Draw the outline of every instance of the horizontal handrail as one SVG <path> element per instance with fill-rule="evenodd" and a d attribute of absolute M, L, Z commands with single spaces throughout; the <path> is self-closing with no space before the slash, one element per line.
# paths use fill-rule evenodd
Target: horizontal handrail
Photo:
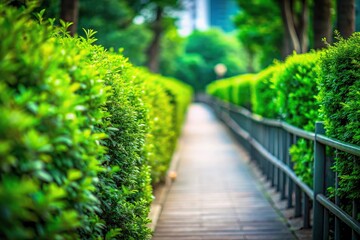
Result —
<path fill-rule="evenodd" d="M 242 115 L 251 119 L 256 122 L 264 124 L 268 126 L 278 127 L 282 127 L 282 128 L 290 133 L 308 140 L 315 141 L 315 133 L 307 131 L 289 124 L 283 121 L 274 119 L 264 118 L 259 115 L 251 113 L 250 111 L 244 108 L 240 107 L 228 102 L 226 102 L 216 99 L 217 104 L 218 104 L 226 109 L 236 113 L 242 114 Z M 331 138 L 318 134 L 317 137 L 317 141 L 321 142 L 321 143 L 337 149 L 360 157 L 360 148 L 359 146 L 347 143 Z"/>
<path fill-rule="evenodd" d="M 359 146 L 343 142 L 342 141 L 327 137 L 323 135 L 318 134 L 317 137 L 317 141 L 319 141 L 321 143 L 337 149 L 354 155 L 359 156 L 360 156 L 360 148 Z"/>
<path fill-rule="evenodd" d="M 247 131 L 242 128 L 233 120 L 229 117 L 223 115 L 222 117 L 223 119 L 232 130 L 240 135 L 245 139 L 249 141 L 252 146 L 262 155 L 266 158 L 290 177 L 308 196 L 312 201 L 314 199 L 313 194 L 314 196 L 313 190 L 297 177 L 295 173 L 285 164 L 282 162 L 268 151 L 257 141 L 253 138 L 251 136 Z"/>
<path fill-rule="evenodd" d="M 235 113 L 237 113 L 242 114 L 242 115 L 251 119 L 256 122 L 265 124 L 265 125 L 277 127 L 281 127 L 282 122 L 280 120 L 265 118 L 259 115 L 251 113 L 250 111 L 244 108 L 236 106 L 230 103 L 225 104 L 227 105 L 223 105 L 223 107 Z"/>
<path fill-rule="evenodd" d="M 242 128 L 232 119 L 228 116 L 222 116 L 223 120 L 227 122 L 228 126 L 236 133 L 238 134 L 243 138 L 249 141 L 251 140 L 251 136 L 247 131 Z"/>
<path fill-rule="evenodd" d="M 340 219 L 355 231 L 359 234 L 360 234 L 360 224 L 353 218 L 345 212 L 339 207 L 329 200 L 322 194 L 317 194 L 316 199 L 319 203 L 320 203 L 332 213 L 337 217 Z"/>
<path fill-rule="evenodd" d="M 237 106 L 234 105 L 228 102 L 225 103 L 225 102 L 217 100 L 217 103 L 226 109 L 231 111 L 235 113 L 238 113 L 253 120 L 254 121 L 268 126 L 277 127 L 281 127 L 285 130 L 300 137 L 310 140 L 314 141 L 315 139 L 315 134 L 311 132 L 298 128 L 280 120 L 275 119 L 271 119 L 262 117 L 259 115 L 251 113 L 250 111 L 244 108 Z"/>
<path fill-rule="evenodd" d="M 314 200 L 314 195 L 313 190 L 297 177 L 295 173 L 285 164 L 279 160 L 274 156 L 267 151 L 261 144 L 254 139 L 252 139 L 252 146 L 256 148 L 258 151 L 260 153 L 266 158 L 280 169 L 296 183 L 307 195 L 311 200 Z"/>
<path fill-rule="evenodd" d="M 297 136 L 313 141 L 315 140 L 315 133 L 310 132 L 291 125 L 287 123 L 283 122 L 282 121 L 282 125 L 283 129 L 291 133 L 296 135 Z"/>

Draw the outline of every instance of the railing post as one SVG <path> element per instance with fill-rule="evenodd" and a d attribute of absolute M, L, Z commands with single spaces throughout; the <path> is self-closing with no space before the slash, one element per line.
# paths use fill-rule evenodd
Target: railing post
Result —
<path fill-rule="evenodd" d="M 355 218 L 357 217 L 358 211 L 358 205 L 356 200 L 353 200 L 352 205 L 352 217 Z M 353 229 L 352 232 L 352 240 L 358 240 L 359 238 L 358 239 L 357 234 Z"/>
<path fill-rule="evenodd" d="M 281 148 L 280 152 L 282 159 L 281 159 L 283 163 L 287 164 L 286 159 L 287 151 L 286 147 L 287 141 L 287 136 L 285 131 L 281 128 Z M 282 182 L 281 190 L 281 194 L 280 199 L 282 200 L 286 199 L 286 186 L 287 180 L 285 172 L 282 172 L 282 178 L 281 182 Z"/>
<path fill-rule="evenodd" d="M 310 200 L 308 196 L 307 196 L 305 192 L 303 195 L 304 195 L 303 204 L 304 204 L 303 211 L 304 211 L 303 216 L 303 227 L 306 229 L 310 228 Z"/>
<path fill-rule="evenodd" d="M 250 159 L 251 161 L 255 162 L 255 153 L 254 149 L 252 145 L 252 141 L 254 138 L 254 134 L 256 130 L 255 130 L 253 121 L 250 117 L 249 122 L 250 120 L 249 129 L 250 137 L 249 141 Z"/>
<path fill-rule="evenodd" d="M 293 170 L 293 164 L 291 160 L 291 157 L 289 153 L 289 149 L 292 145 L 294 140 L 294 136 L 290 133 L 287 133 L 288 137 L 287 138 L 286 157 L 287 161 L 287 165 Z M 293 185 L 294 185 L 292 180 L 289 176 L 288 179 L 288 200 L 287 207 L 289 208 L 293 207 Z"/>
<path fill-rule="evenodd" d="M 302 216 L 302 195 L 301 188 L 297 185 L 295 185 L 295 210 L 294 208 L 295 212 L 294 217 L 298 217 Z"/>
<path fill-rule="evenodd" d="M 317 134 L 325 134 L 324 126 L 322 122 L 316 122 L 315 126 L 315 130 L 314 157 L 315 157 L 314 162 L 314 197 L 313 226 L 312 239 L 323 239 L 324 234 L 323 230 L 324 226 L 324 209 L 322 205 L 315 199 L 318 194 L 325 194 L 325 172 L 326 168 L 325 163 L 326 165 L 325 156 L 325 146 L 317 141 Z"/>

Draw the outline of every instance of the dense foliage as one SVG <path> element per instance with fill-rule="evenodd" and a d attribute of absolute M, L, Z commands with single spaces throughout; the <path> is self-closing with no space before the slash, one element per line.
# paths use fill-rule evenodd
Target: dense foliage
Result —
<path fill-rule="evenodd" d="M 242 0 L 237 0 L 240 10 L 233 18 L 234 23 L 237 27 L 237 36 L 247 52 L 247 69 L 249 72 L 253 72 L 270 65 L 274 59 L 281 59 L 281 54 L 283 42 L 283 28 L 280 10 L 276 1 L 270 0 L 258 0 L 254 1 Z"/>
<path fill-rule="evenodd" d="M 287 58 L 285 62 L 281 67 L 281 69 L 274 74 L 274 80 L 276 83 L 276 88 L 278 92 L 278 104 L 281 117 L 287 122 L 293 125 L 309 131 L 314 131 L 315 122 L 318 118 L 318 111 L 319 105 L 316 98 L 318 94 L 317 81 L 319 81 L 319 67 L 318 62 L 319 54 L 315 53 L 310 53 L 298 55 L 296 54 Z"/>
<path fill-rule="evenodd" d="M 232 85 L 233 83 L 231 78 L 229 79 L 223 79 L 216 81 L 212 82 L 211 84 L 207 85 L 206 92 L 211 95 L 220 99 L 224 101 L 231 102 L 232 94 Z"/>
<path fill-rule="evenodd" d="M 231 77 L 245 72 L 246 68 L 241 45 L 237 42 L 235 38 L 229 35 L 225 35 L 220 29 L 210 29 L 206 31 L 196 31 L 187 37 L 185 44 L 185 49 L 183 55 L 175 59 L 177 63 L 177 72 L 171 75 L 192 85 L 198 91 L 203 91 L 206 85 L 217 79 L 217 77 L 213 67 L 219 63 L 226 65 L 227 71 L 223 77 Z"/>
<path fill-rule="evenodd" d="M 279 115 L 279 111 L 278 107 L 277 98 L 278 97 L 277 92 L 275 88 L 275 82 L 273 77 L 274 73 L 282 66 L 279 64 L 273 65 L 265 69 L 259 73 L 255 75 L 251 91 L 252 92 L 251 99 L 252 107 L 252 111 L 257 114 L 267 118 L 277 118 Z"/>
<path fill-rule="evenodd" d="M 251 108 L 251 93 L 252 95 L 251 87 L 255 74 L 244 74 L 238 76 L 226 79 L 219 80 L 212 83 L 207 86 L 207 92 L 212 95 L 219 98 L 234 104 L 241 106 L 250 110 Z"/>
<path fill-rule="evenodd" d="M 321 56 L 321 87 L 320 100 L 322 103 L 321 112 L 323 116 L 327 135 L 336 139 L 358 145 L 360 145 L 360 102 L 359 100 L 360 78 L 359 66 L 360 62 L 360 52 L 359 48 L 360 40 L 360 33 L 355 33 L 352 37 L 347 40 L 341 39 L 336 43 L 328 48 Z M 339 152 L 335 162 L 335 170 L 338 174 L 339 178 L 339 186 L 338 195 L 351 200 L 360 198 L 360 163 L 358 157 L 353 156 Z"/>
<path fill-rule="evenodd" d="M 20 11 L 0 4 L 0 35 L 1 39 L 0 60 L 0 109 L 2 117 L 0 121 L 0 154 L 2 161 L 0 165 L 0 239 L 150 239 L 150 231 L 147 227 L 149 206 L 151 201 L 150 165 L 154 183 L 161 179 L 174 149 L 185 110 L 191 96 L 191 90 L 186 86 L 172 79 L 162 78 L 135 68 L 123 57 L 117 53 L 105 51 L 104 47 L 92 45 L 91 31 L 86 32 L 87 38 L 68 38 L 65 28 L 52 27 L 52 21 L 42 20 L 42 14 L 37 15 L 42 25 L 30 19 L 30 10 Z M 181 97 L 174 98 L 181 91 Z M 176 123 L 175 131 L 173 126 L 170 122 Z"/>
<path fill-rule="evenodd" d="M 320 68 L 318 63 L 319 59 L 319 54 L 314 52 L 305 54 L 297 55 L 296 54 L 287 58 L 281 69 L 275 73 L 273 77 L 276 84 L 276 88 L 278 92 L 278 102 L 279 114 L 286 122 L 290 124 L 308 131 L 314 132 L 315 128 L 315 123 L 319 118 L 319 104 L 317 100 L 319 75 Z M 295 173 L 306 183 L 312 187 L 313 181 L 313 162 L 314 162 L 312 142 L 301 139 L 296 144 L 291 147 L 290 152 L 294 166 Z"/>

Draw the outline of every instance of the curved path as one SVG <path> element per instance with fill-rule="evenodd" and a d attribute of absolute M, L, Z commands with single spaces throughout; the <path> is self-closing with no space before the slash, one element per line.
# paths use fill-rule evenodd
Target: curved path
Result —
<path fill-rule="evenodd" d="M 177 177 L 170 189 L 166 199 L 154 233 L 153 240 L 194 240 L 201 239 L 205 240 L 252 239 L 296 239 L 261 191 L 258 183 L 255 179 L 247 165 L 246 154 L 239 149 L 226 129 L 215 117 L 211 110 L 203 104 L 193 104 L 190 108 L 186 124 L 183 133 Z"/>

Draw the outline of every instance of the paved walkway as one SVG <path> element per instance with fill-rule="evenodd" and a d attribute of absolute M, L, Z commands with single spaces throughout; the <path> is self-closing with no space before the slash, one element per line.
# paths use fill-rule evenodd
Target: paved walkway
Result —
<path fill-rule="evenodd" d="M 262 193 L 258 184 L 248 167 L 245 159 L 246 155 L 236 146 L 225 127 L 217 120 L 211 110 L 201 104 L 193 104 L 189 111 L 188 118 L 183 133 L 183 139 L 178 170 L 178 175 L 168 194 L 154 234 L 153 240 L 194 240 L 201 239 L 205 240 L 254 239 L 294 239 L 293 235 Z"/>

